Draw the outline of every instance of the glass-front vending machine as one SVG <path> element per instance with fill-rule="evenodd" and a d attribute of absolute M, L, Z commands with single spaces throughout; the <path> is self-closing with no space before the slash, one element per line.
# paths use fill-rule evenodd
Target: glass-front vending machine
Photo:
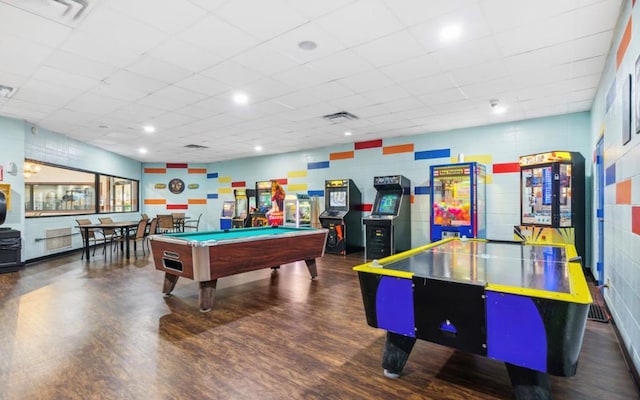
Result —
<path fill-rule="evenodd" d="M 311 199 L 309 195 L 305 194 L 297 194 L 295 195 L 287 195 L 284 202 L 285 212 L 285 219 L 284 224 L 285 226 L 300 227 L 311 227 Z"/>
<path fill-rule="evenodd" d="M 521 211 L 521 225 L 514 228 L 514 238 L 519 240 L 549 243 L 557 242 L 574 244 L 579 255 L 585 258 L 585 159 L 579 152 L 552 151 L 548 152 L 521 156 L 519 160 L 520 167 Z"/>
<path fill-rule="evenodd" d="M 450 237 L 486 238 L 486 192 L 485 188 L 486 182 L 486 171 L 485 166 L 476 162 L 465 162 L 453 164 L 430 166 L 431 198 L 432 204 L 431 211 L 431 241 L 433 242 Z"/>

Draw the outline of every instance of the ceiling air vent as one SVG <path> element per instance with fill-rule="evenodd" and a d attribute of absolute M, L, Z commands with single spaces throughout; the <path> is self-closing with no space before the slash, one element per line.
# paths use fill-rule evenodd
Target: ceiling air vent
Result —
<path fill-rule="evenodd" d="M 0 98 L 9 98 L 15 93 L 16 89 L 8 86 L 0 85 Z"/>
<path fill-rule="evenodd" d="M 205 146 L 194 144 L 189 144 L 184 146 L 185 148 L 196 149 L 202 149 L 207 148 L 209 147 Z"/>
<path fill-rule="evenodd" d="M 358 117 L 350 113 L 345 111 L 335 113 L 326 115 L 325 114 L 322 118 L 334 123 L 344 122 L 345 121 L 358 119 Z"/>
<path fill-rule="evenodd" d="M 66 23 L 71 23 L 76 22 L 89 6 L 87 0 L 0 0 L 5 3 L 54 21 Z"/>

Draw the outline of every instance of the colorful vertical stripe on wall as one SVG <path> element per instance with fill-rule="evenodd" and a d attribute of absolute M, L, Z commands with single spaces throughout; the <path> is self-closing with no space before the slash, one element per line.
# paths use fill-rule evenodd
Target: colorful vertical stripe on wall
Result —
<path fill-rule="evenodd" d="M 622 37 L 616 53 L 616 68 L 618 68 L 622 62 L 627 49 L 631 40 L 632 32 L 632 17 L 630 16 L 628 20 Z"/>
<path fill-rule="evenodd" d="M 632 232 L 635 234 L 640 235 L 640 207 L 632 207 Z"/>
<path fill-rule="evenodd" d="M 605 182 L 606 186 L 613 184 L 616 182 L 616 164 L 613 164 L 605 169 Z"/>
<path fill-rule="evenodd" d="M 620 182 L 616 183 L 616 204 L 631 204 L 632 191 L 631 180 L 627 180 Z"/>

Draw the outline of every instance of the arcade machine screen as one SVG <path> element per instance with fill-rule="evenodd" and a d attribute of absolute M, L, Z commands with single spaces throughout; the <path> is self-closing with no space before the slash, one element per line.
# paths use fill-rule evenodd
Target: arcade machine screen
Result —
<path fill-rule="evenodd" d="M 329 207 L 332 209 L 347 210 L 347 194 L 346 190 L 332 190 L 329 194 Z"/>
<path fill-rule="evenodd" d="M 571 203 L 572 191 L 571 180 L 572 172 L 570 164 L 560 164 L 559 168 L 560 176 L 560 218 L 559 227 L 573 227 Z"/>
<path fill-rule="evenodd" d="M 553 181 L 552 166 L 545 166 L 543 167 L 531 168 L 522 170 L 522 186 L 523 190 L 522 197 L 522 224 L 531 224 L 552 225 L 552 219 Z"/>
<path fill-rule="evenodd" d="M 258 204 L 257 205 L 258 211 L 263 213 L 269 210 L 271 207 L 272 202 L 271 199 L 272 196 L 270 191 L 259 191 L 258 194 L 258 201 L 257 199 Z"/>
<path fill-rule="evenodd" d="M 223 203 L 223 207 L 221 216 L 224 218 L 232 218 L 234 214 L 235 210 L 235 203 L 230 201 Z"/>
<path fill-rule="evenodd" d="M 388 215 L 396 215 L 396 207 L 398 203 L 398 194 L 393 193 L 391 194 L 383 194 L 378 205 L 377 214 Z"/>
<path fill-rule="evenodd" d="M 242 218 L 246 218 L 247 216 L 247 212 L 248 208 L 247 205 L 248 199 L 246 198 L 238 198 L 237 197 L 236 202 L 237 217 Z"/>
<path fill-rule="evenodd" d="M 458 176 L 445 176 L 439 177 L 433 176 L 434 194 L 433 204 L 434 208 L 435 224 L 453 226 L 466 226 L 471 225 L 471 214 L 470 210 L 471 204 L 471 184 L 469 175 L 462 175 Z"/>

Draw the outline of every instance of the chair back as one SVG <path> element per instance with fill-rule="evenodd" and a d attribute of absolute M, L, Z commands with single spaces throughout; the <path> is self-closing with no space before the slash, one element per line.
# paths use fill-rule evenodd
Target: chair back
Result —
<path fill-rule="evenodd" d="M 168 214 L 166 215 L 157 215 L 158 222 L 157 229 L 158 227 L 161 233 L 170 232 L 174 230 L 173 218 L 172 215 Z"/>
<path fill-rule="evenodd" d="M 141 216 L 141 218 L 147 220 L 149 219 L 148 214 L 144 213 L 142 213 Z"/>
<path fill-rule="evenodd" d="M 149 225 L 148 234 L 149 235 L 153 235 L 157 233 L 157 229 L 158 223 L 159 218 L 157 217 L 152 219 Z"/>
<path fill-rule="evenodd" d="M 185 222 L 184 228 L 192 228 L 196 230 L 194 231 L 198 231 L 199 229 L 199 223 L 201 218 L 203 214 L 201 212 L 200 214 L 196 220 L 190 220 Z"/>
<path fill-rule="evenodd" d="M 84 225 L 88 225 L 92 224 L 91 220 L 87 219 L 76 219 L 76 222 L 79 226 Z M 94 231 L 90 229 L 87 231 L 89 239 L 94 237 Z M 85 229 L 80 229 L 81 235 L 84 241 L 85 237 Z"/>
<path fill-rule="evenodd" d="M 143 239 L 146 233 L 146 228 L 148 223 L 148 219 L 141 219 L 138 223 L 136 233 L 135 235 L 135 239 Z"/>
<path fill-rule="evenodd" d="M 114 222 L 112 218 L 110 217 L 102 217 L 98 218 L 101 224 L 105 224 L 112 223 Z M 103 234 L 104 232 L 105 236 L 111 236 L 116 234 L 115 230 L 111 228 L 106 228 L 108 229 L 103 229 Z"/>

